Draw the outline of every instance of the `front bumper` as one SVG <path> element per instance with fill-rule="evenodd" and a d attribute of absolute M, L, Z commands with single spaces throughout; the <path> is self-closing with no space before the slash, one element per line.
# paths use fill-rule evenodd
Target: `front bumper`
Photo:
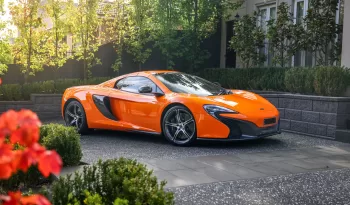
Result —
<path fill-rule="evenodd" d="M 217 119 L 227 126 L 228 127 L 230 131 L 227 137 L 228 138 L 221 139 L 199 138 L 197 139 L 201 140 L 230 141 L 235 141 L 252 140 L 271 136 L 276 135 L 281 133 L 280 126 L 280 119 L 276 119 L 276 123 L 269 126 L 263 127 L 259 127 L 257 126 L 253 123 L 248 121 L 231 118 L 221 117 L 223 116 L 217 115 L 216 114 Z"/>

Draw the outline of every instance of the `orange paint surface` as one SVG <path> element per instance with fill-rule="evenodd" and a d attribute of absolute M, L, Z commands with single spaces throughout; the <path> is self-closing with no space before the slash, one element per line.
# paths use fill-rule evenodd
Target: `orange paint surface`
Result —
<path fill-rule="evenodd" d="M 260 127 L 264 127 L 263 119 L 274 117 L 279 118 L 279 113 L 275 106 L 270 103 L 269 101 L 258 95 L 250 92 L 238 90 L 231 90 L 234 94 L 226 95 L 202 97 L 188 94 L 173 93 L 155 77 L 151 74 L 165 72 L 174 72 L 172 71 L 145 71 L 124 75 L 110 80 L 98 85 L 72 87 L 66 90 L 62 99 L 62 116 L 64 107 L 68 100 L 74 99 L 79 101 L 83 106 L 85 110 L 89 128 L 119 130 L 129 130 L 162 133 L 161 122 L 163 113 L 165 109 L 173 104 L 181 104 L 187 107 L 192 113 L 196 122 L 197 132 L 197 136 L 203 138 L 227 138 L 230 131 L 227 126 L 209 114 L 204 110 L 203 105 L 208 104 L 218 105 L 239 112 L 239 114 L 220 114 L 224 117 L 233 118 L 251 122 Z M 158 96 L 147 94 L 132 93 L 119 90 L 114 87 L 117 81 L 128 76 L 144 76 L 151 80 L 164 92 L 164 96 Z M 98 95 L 109 96 L 112 113 L 118 120 L 112 120 L 104 116 L 97 108 L 93 100 L 92 95 Z"/>

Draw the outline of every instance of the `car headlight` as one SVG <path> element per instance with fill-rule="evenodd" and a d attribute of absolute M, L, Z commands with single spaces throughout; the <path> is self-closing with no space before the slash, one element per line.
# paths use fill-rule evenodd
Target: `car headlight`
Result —
<path fill-rule="evenodd" d="M 216 118 L 215 113 L 219 112 L 222 113 L 229 113 L 238 114 L 238 112 L 227 108 L 215 105 L 205 105 L 203 106 L 206 111 L 212 116 Z"/>

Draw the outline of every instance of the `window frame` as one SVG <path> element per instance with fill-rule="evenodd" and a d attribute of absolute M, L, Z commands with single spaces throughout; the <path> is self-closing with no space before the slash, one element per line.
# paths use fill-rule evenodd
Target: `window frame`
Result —
<path fill-rule="evenodd" d="M 297 22 L 297 6 L 299 2 L 304 2 L 304 5 L 302 18 L 305 18 L 307 14 L 307 11 L 309 7 L 309 0 L 293 0 L 293 14 L 294 24 L 298 23 Z M 300 60 L 300 67 L 305 67 L 306 65 L 306 52 L 305 50 L 301 50 L 300 53 L 301 53 Z M 292 58 L 292 67 L 295 67 L 296 56 L 294 55 Z M 314 62 L 314 58 L 312 57 L 311 61 L 311 66 L 313 66 Z"/>
<path fill-rule="evenodd" d="M 120 89 L 119 89 L 116 87 L 119 82 L 123 81 L 128 78 L 138 77 L 147 79 L 148 80 L 155 85 L 156 89 L 157 90 L 152 90 L 152 92 L 164 94 L 163 90 L 152 80 L 149 78 L 145 76 L 126 76 L 116 81 L 113 87 L 113 89 L 115 89 L 119 91 L 130 93 L 142 95 L 150 95 L 150 93 L 145 93 L 133 92 Z"/>
<path fill-rule="evenodd" d="M 268 4 L 258 5 L 256 6 L 259 13 L 263 10 L 267 9 L 266 10 L 266 16 L 265 23 L 266 25 L 265 30 L 266 28 L 265 33 L 269 32 L 268 31 L 268 29 L 267 22 L 271 20 L 271 9 L 274 8 L 275 8 L 275 19 L 277 19 L 278 18 L 277 13 L 277 9 L 278 7 L 277 2 L 269 2 Z M 264 46 L 263 51 L 266 56 L 266 59 L 264 63 L 263 61 L 263 65 L 266 66 L 272 65 L 272 59 L 270 63 L 269 58 L 269 52 L 270 54 L 269 43 L 267 37 L 266 38 L 264 41 Z M 262 20 L 261 15 L 259 15 L 258 20 L 258 26 L 261 27 L 262 25 Z M 258 52 L 261 52 L 259 49 Z"/>

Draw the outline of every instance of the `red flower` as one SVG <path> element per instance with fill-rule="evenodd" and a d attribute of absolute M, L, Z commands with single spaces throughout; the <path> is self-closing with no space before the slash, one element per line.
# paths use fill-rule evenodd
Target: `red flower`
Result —
<path fill-rule="evenodd" d="M 33 205 L 31 204 L 40 205 L 51 205 L 51 203 L 44 197 L 40 195 L 33 195 L 26 197 L 22 197 L 20 201 L 21 203 L 21 205 Z"/>
<path fill-rule="evenodd" d="M 31 146 L 31 145 L 39 140 L 39 127 L 38 127 L 35 125 L 33 126 L 29 124 L 25 124 L 20 127 L 20 128 L 13 132 L 12 132 L 10 140 L 12 144 L 13 142 L 14 144 L 18 142 L 20 144 L 24 146 Z"/>
<path fill-rule="evenodd" d="M 10 178 L 10 177 L 13 172 L 12 160 L 14 155 L 12 151 L 12 146 L 7 144 L 2 144 L 4 145 L 0 145 L 0 179 L 6 179 Z"/>
<path fill-rule="evenodd" d="M 48 151 L 38 143 L 41 122 L 36 114 L 29 110 L 22 110 L 18 112 L 10 110 L 0 115 L 0 179 L 7 179 L 11 177 L 11 175 L 19 170 L 27 171 L 30 166 L 38 163 L 38 167 L 43 176 L 47 177 L 52 173 L 57 174 L 61 171 L 62 161 L 56 151 Z M 0 196 L 0 204 L 7 205 L 27 205 L 31 204 L 42 205 L 48 205 L 52 204 L 44 197 L 39 195 L 34 195 L 27 197 L 22 197 L 20 192 L 9 192 L 8 196 Z M 13 150 L 13 144 L 17 143 L 25 146 L 25 150 Z M 10 136 L 10 141 L 12 144 L 4 143 L 6 136 Z M 1 78 L 0 83 L 1 85 Z"/>
<path fill-rule="evenodd" d="M 17 112 L 13 110 L 10 110 L 0 115 L 0 130 L 2 130 L 1 134 L 7 134 L 10 132 L 15 131 L 18 127 L 18 114 Z"/>
<path fill-rule="evenodd" d="M 1 196 L 0 199 L 4 201 L 3 204 L 4 205 L 21 205 L 20 202 L 21 196 L 21 192 L 17 191 L 18 192 L 10 192 L 9 191 L 8 196 Z"/>
<path fill-rule="evenodd" d="M 61 170 L 62 165 L 62 161 L 60 157 L 57 153 L 56 151 L 45 151 L 40 157 L 38 167 L 40 171 L 43 175 L 44 177 L 48 177 L 50 174 L 51 173 L 55 174 L 59 174 Z"/>

